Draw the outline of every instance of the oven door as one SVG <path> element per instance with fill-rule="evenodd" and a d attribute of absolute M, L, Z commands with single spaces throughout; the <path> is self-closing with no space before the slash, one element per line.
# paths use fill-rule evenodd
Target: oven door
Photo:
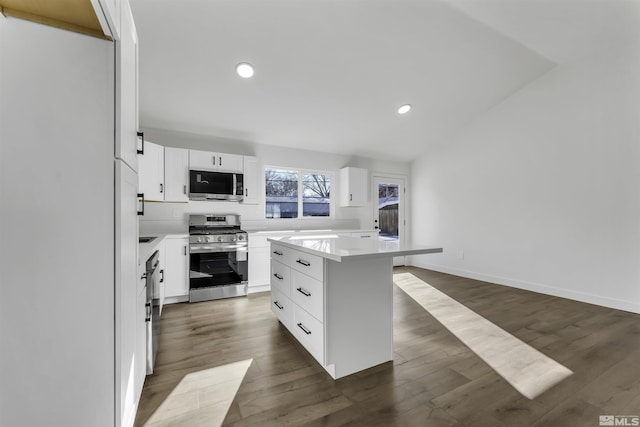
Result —
<path fill-rule="evenodd" d="M 246 244 L 242 245 L 230 243 L 223 243 L 219 244 L 190 244 L 190 268 L 189 277 L 190 299 L 192 294 L 199 295 L 202 299 L 207 292 L 214 296 L 205 299 L 221 298 L 231 296 L 246 295 L 246 286 L 248 278 L 248 248 Z M 230 291 L 221 289 L 234 285 L 243 285 L 231 295 L 227 295 Z M 241 291 L 245 289 L 244 293 L 234 294 Z"/>

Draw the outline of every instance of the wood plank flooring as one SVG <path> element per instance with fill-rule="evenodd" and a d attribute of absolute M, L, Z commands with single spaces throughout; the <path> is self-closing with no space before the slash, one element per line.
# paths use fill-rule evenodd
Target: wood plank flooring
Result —
<path fill-rule="evenodd" d="M 359 373 L 334 381 L 271 314 L 269 293 L 257 294 L 244 298 L 165 306 L 162 318 L 162 330 L 155 373 L 146 379 L 135 426 L 143 426 L 186 374 L 249 359 L 253 360 L 224 421 L 224 426 L 341 426 L 538 426 L 598 426 L 598 415 L 640 415 L 640 315 L 610 309 L 412 267 L 401 267 L 395 271 L 411 273 L 573 371 L 573 375 L 533 400 L 523 397 L 418 304 L 401 290 L 394 286 L 394 360 Z M 176 425 L 208 426 L 205 406 L 189 421 L 182 417 Z"/>

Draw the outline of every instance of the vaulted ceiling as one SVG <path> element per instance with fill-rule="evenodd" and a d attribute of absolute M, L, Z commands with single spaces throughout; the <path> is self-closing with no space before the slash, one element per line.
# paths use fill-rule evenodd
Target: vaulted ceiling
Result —
<path fill-rule="evenodd" d="M 140 100 L 140 126 L 186 132 L 230 140 L 407 161 L 441 143 L 497 103 L 560 63 L 587 52 L 595 44 L 615 43 L 637 33 L 637 0 L 185 0 L 130 0 L 139 36 Z M 234 70 L 239 62 L 249 62 L 256 68 L 253 79 L 241 79 Z M 413 107 L 409 114 L 397 115 L 398 106 L 408 103 Z"/>

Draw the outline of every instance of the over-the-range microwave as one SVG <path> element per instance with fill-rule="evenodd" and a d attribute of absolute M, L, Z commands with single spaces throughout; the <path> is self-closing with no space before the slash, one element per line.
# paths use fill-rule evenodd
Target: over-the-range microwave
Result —
<path fill-rule="evenodd" d="M 243 200 L 244 195 L 243 174 L 239 173 L 190 170 L 189 173 L 190 177 L 189 200 L 216 200 L 239 201 Z"/>

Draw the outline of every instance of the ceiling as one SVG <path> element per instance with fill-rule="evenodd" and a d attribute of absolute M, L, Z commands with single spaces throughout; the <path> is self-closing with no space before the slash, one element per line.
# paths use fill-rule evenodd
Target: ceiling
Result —
<path fill-rule="evenodd" d="M 588 52 L 595 45 L 607 45 L 638 35 L 639 0 L 211 0 L 131 0 L 139 41 L 140 95 L 140 123 L 142 127 L 194 133 L 228 141 L 238 141 L 402 161 L 409 161 L 437 145 L 502 100 L 558 64 Z M 235 65 L 247 61 L 255 66 L 255 77 L 243 80 L 235 73 Z M 397 108 L 406 102 L 414 106 L 408 114 L 398 115 Z"/>

